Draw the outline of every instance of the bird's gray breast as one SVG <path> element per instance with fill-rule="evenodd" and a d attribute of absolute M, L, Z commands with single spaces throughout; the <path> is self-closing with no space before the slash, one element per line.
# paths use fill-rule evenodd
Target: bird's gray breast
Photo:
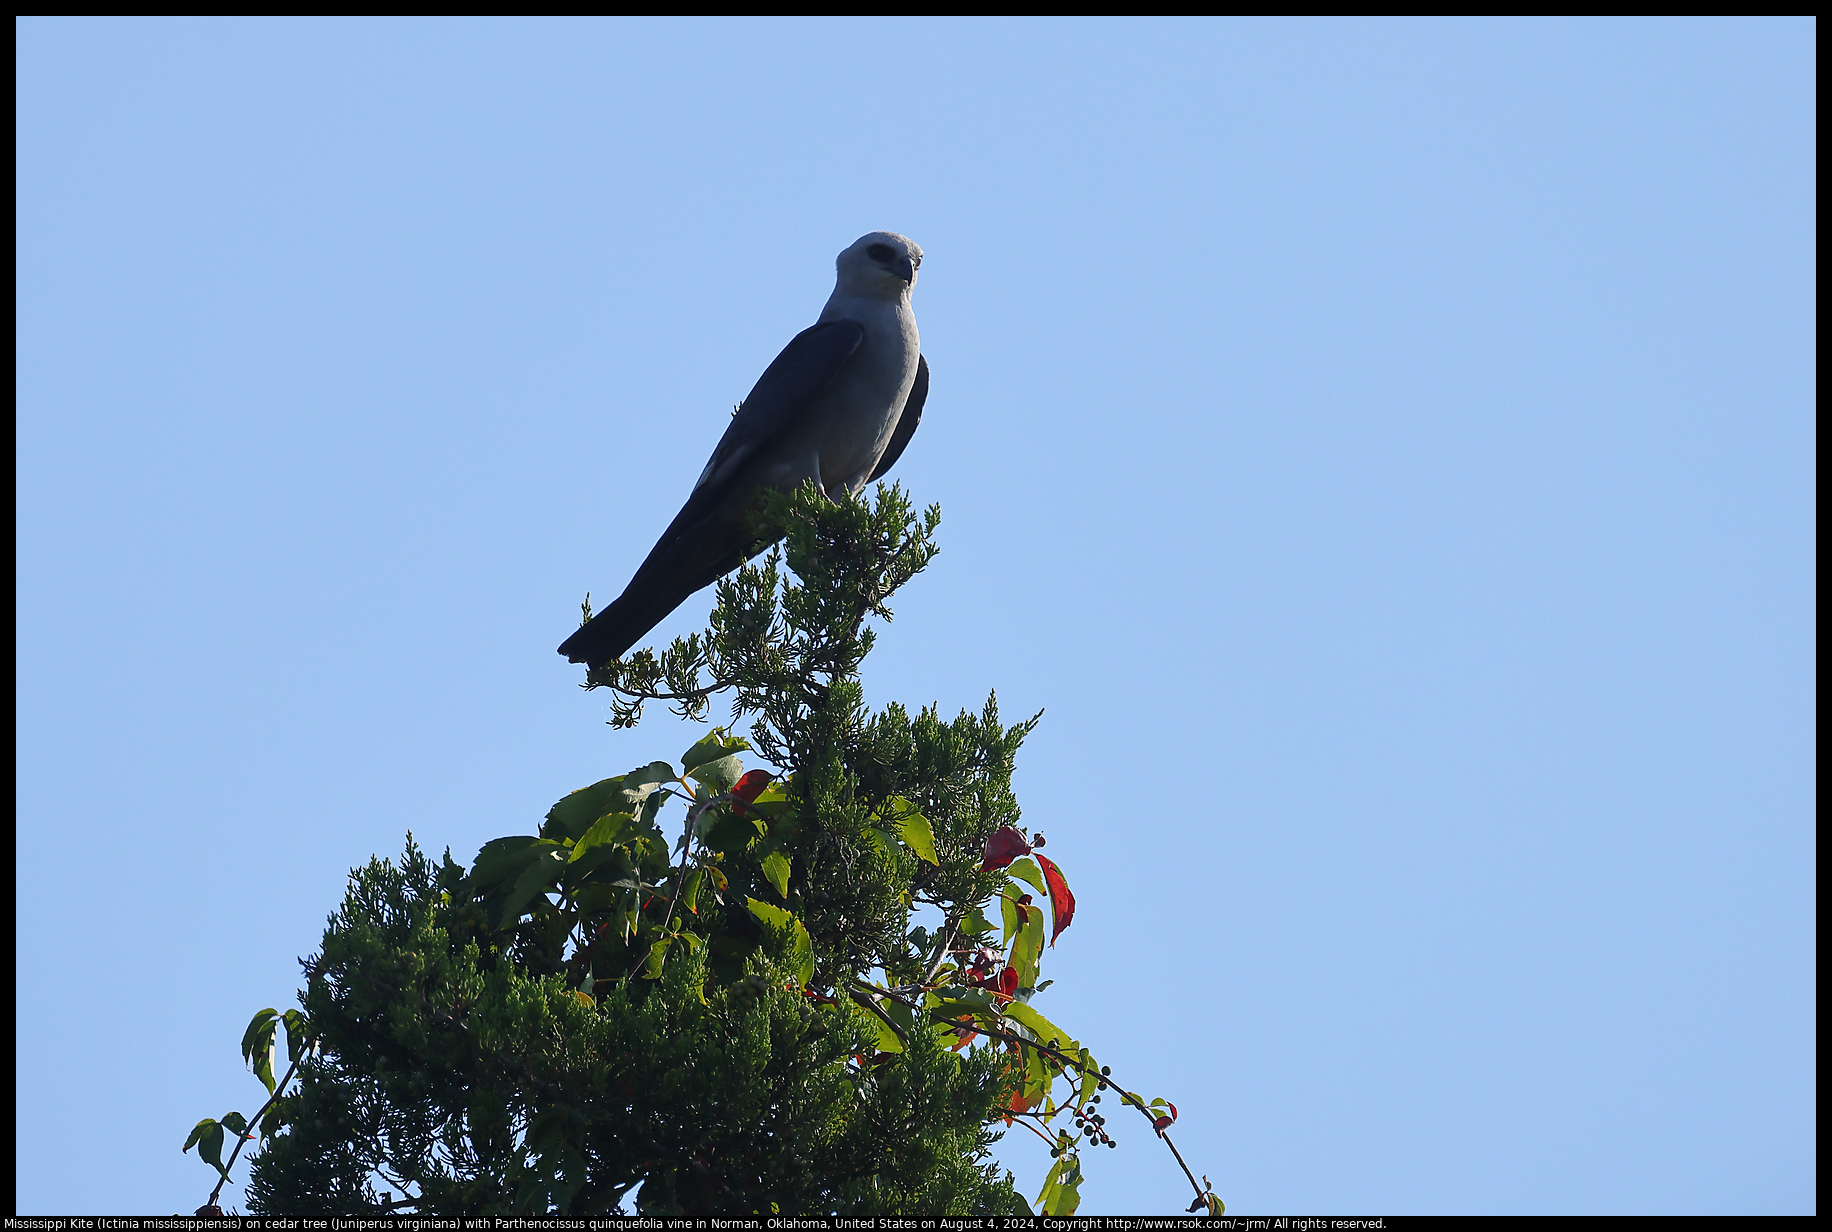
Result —
<path fill-rule="evenodd" d="M 809 469 L 817 468 L 821 487 L 831 495 L 859 491 L 888 446 L 913 383 L 920 350 L 912 329 L 896 328 L 901 322 L 887 322 L 892 328 L 872 328 L 869 322 L 866 338 L 809 408 L 797 448 L 792 450 Z"/>
<path fill-rule="evenodd" d="M 824 394 L 816 413 L 820 424 L 819 459 L 822 487 L 832 494 L 858 491 L 887 448 L 907 398 L 910 383 L 898 363 L 871 362 L 880 356 L 857 355 Z"/>

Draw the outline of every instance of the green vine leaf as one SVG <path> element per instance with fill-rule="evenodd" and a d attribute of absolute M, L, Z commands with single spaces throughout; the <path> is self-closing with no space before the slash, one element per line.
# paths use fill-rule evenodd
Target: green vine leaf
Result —
<path fill-rule="evenodd" d="M 225 1136 L 223 1125 L 215 1119 L 206 1118 L 194 1128 L 183 1149 L 187 1153 L 192 1145 L 196 1145 L 201 1158 L 223 1175 L 227 1175 L 221 1156 Z"/>
<path fill-rule="evenodd" d="M 1043 918 L 1041 910 L 1034 905 L 1013 904 L 1014 913 L 1020 917 L 1012 943 L 1009 964 L 1018 973 L 1017 980 L 1019 988 L 1034 987 L 1037 982 L 1043 941 Z"/>
<path fill-rule="evenodd" d="M 295 1064 L 302 1060 L 310 1048 L 311 1032 L 310 1020 L 305 1013 L 297 1009 L 288 1009 L 281 1017 L 287 1034 L 289 1062 Z"/>
<path fill-rule="evenodd" d="M 565 845 L 540 839 L 529 851 L 527 862 L 503 904 L 499 927 L 508 930 L 533 901 L 544 893 L 557 888 L 565 871 L 569 853 Z"/>
<path fill-rule="evenodd" d="M 1059 1157 L 1047 1176 L 1038 1200 L 1038 1209 L 1044 1215 L 1065 1216 L 1074 1214 L 1080 1202 L 1079 1188 L 1082 1178 L 1079 1157 L 1071 1153 L 1065 1153 Z"/>
<path fill-rule="evenodd" d="M 1027 1004 L 1020 1002 L 1013 1002 L 1004 1007 L 1005 1016 L 1023 1025 L 1039 1043 L 1049 1044 L 1053 1039 L 1059 1051 L 1072 1055 L 1080 1051 L 1080 1046 L 1064 1031 Z"/>
<path fill-rule="evenodd" d="M 1028 883 L 1040 894 L 1047 893 L 1042 874 L 1033 860 L 1027 856 L 1016 859 L 1005 870 L 1009 875 L 1017 877 Z"/>
<path fill-rule="evenodd" d="M 701 785 L 710 793 L 715 794 L 730 791 L 737 783 L 743 772 L 741 760 L 734 754 L 703 763 L 685 773 Z"/>
<path fill-rule="evenodd" d="M 692 777 L 697 769 L 726 758 L 738 752 L 751 750 L 752 746 L 748 740 L 728 734 L 725 729 L 719 727 L 695 743 L 681 756 L 682 774 Z"/>
<path fill-rule="evenodd" d="M 594 821 L 573 846 L 568 863 L 577 862 L 594 848 L 613 843 L 634 820 L 632 814 L 625 812 L 608 813 Z"/>
<path fill-rule="evenodd" d="M 812 977 L 814 964 L 812 940 L 805 927 L 792 913 L 754 898 L 747 898 L 747 906 L 754 917 L 771 929 L 785 936 L 789 942 L 788 964 L 804 987 Z"/>
<path fill-rule="evenodd" d="M 279 1013 L 274 1008 L 266 1008 L 256 1013 L 245 1033 L 242 1043 L 242 1055 L 271 1096 L 276 1087 L 273 1065 L 275 1031 L 280 1021 Z"/>
<path fill-rule="evenodd" d="M 936 852 L 933 824 L 912 803 L 899 795 L 890 801 L 891 821 L 901 839 L 923 860 L 936 867 L 940 867 Z"/>
<path fill-rule="evenodd" d="M 780 851 L 771 851 L 760 863 L 765 877 L 780 897 L 786 900 L 788 896 L 788 881 L 792 871 L 790 859 Z"/>
<path fill-rule="evenodd" d="M 651 946 L 641 972 L 643 978 L 649 980 L 658 979 L 661 975 L 665 959 L 674 939 L 673 934 L 657 939 Z"/>
<path fill-rule="evenodd" d="M 625 775 L 603 780 L 573 792 L 558 802 L 549 810 L 543 830 L 545 836 L 554 839 L 581 838 L 599 817 L 621 808 L 627 810 L 628 802 L 624 793 Z"/>

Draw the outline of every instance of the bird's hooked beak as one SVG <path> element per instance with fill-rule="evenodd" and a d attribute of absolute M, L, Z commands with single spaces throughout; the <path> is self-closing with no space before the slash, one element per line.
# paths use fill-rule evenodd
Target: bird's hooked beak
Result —
<path fill-rule="evenodd" d="M 915 266 L 912 260 L 908 255 L 903 255 L 895 267 L 903 281 L 907 284 L 913 284 L 915 276 Z"/>

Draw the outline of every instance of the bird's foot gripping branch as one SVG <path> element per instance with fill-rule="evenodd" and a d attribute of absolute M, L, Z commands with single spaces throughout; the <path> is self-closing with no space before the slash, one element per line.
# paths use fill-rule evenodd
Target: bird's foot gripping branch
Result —
<path fill-rule="evenodd" d="M 536 832 L 489 841 L 469 868 L 408 852 L 359 870 L 307 971 L 301 1009 L 284 1017 L 292 1070 L 272 1081 L 276 1014 L 257 1015 L 243 1049 L 274 1096 L 251 1123 L 234 1114 L 200 1123 L 190 1139 L 225 1178 L 224 1131 L 261 1144 L 247 1185 L 250 1204 L 265 1212 L 537 1213 L 991 1215 L 1029 1210 L 989 1150 L 1009 1126 L 1044 1137 L 1055 1160 L 1036 1202 L 1048 1214 L 1075 1211 L 1086 1147 L 1116 1144 L 1108 1112 L 1129 1104 L 1169 1149 L 1175 1106 L 1127 1092 L 1089 1051 L 1036 1008 L 1045 954 L 1076 918 L 1066 875 L 1021 824 L 1009 786 L 1015 752 L 1037 720 L 1003 726 L 994 703 L 944 722 L 934 710 L 865 709 L 856 674 L 889 597 L 932 558 L 936 510 L 917 518 L 896 488 L 880 488 L 875 502 L 830 503 L 810 491 L 772 499 L 763 514 L 782 551 L 724 581 L 708 632 L 592 672 L 591 683 L 615 691 L 614 723 L 634 725 L 644 701 L 662 700 L 701 717 L 714 694 L 729 690 L 735 716 L 753 718 L 746 737 L 715 728 L 672 763 L 657 761 L 566 795 Z M 1184 1165 L 1199 1210 L 1220 1212 L 1220 1199 Z"/>

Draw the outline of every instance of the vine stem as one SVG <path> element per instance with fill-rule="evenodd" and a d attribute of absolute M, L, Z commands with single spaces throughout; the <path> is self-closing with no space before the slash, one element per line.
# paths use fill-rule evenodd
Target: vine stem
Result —
<path fill-rule="evenodd" d="M 661 936 L 665 938 L 686 879 L 686 871 L 691 859 L 694 829 L 699 818 L 710 808 L 722 803 L 730 802 L 733 798 L 730 792 L 723 792 L 709 797 L 692 805 L 688 810 L 685 827 L 682 861 L 675 877 L 675 885 L 660 930 Z M 645 952 L 627 974 L 626 979 L 633 979 L 647 960 L 648 956 Z"/>
<path fill-rule="evenodd" d="M 1048 1145 L 1054 1148 L 1055 1142 L 1034 1125 L 1032 1125 L 1027 1121 L 1014 1118 L 1014 1123 L 1021 1124 L 1039 1137 Z"/>
<path fill-rule="evenodd" d="M 1198 1198 L 1206 1200 L 1207 1192 L 1197 1180 L 1166 1131 L 1156 1128 L 1157 1117 L 1139 1097 L 1121 1087 L 1107 1076 L 1096 1072 L 1101 1089 L 1117 1090 L 1124 1102 L 1133 1106 L 1153 1124 L 1155 1134 L 1164 1141 L 1192 1186 Z M 1093 1072 L 1079 1060 L 1051 1046 L 994 1028 L 987 1027 L 977 1019 L 969 1030 L 1025 1047 L 1032 1047 L 1084 1075 Z M 938 1010 L 931 1009 L 924 1011 L 920 1005 L 887 990 L 875 988 L 855 980 L 854 985 L 875 994 L 891 997 L 911 1009 L 928 1013 L 936 1024 L 959 1028 L 961 1024 Z"/>
<path fill-rule="evenodd" d="M 258 1128 L 263 1117 L 279 1098 L 297 1070 L 299 1062 L 295 1060 L 289 1066 L 285 1074 L 276 1085 L 268 1101 L 264 1104 L 249 1123 L 251 1132 L 238 1135 L 238 1141 L 227 1163 L 223 1167 L 219 1181 L 209 1196 L 206 1207 L 215 1207 L 222 1188 L 228 1182 L 231 1169 L 248 1141 L 258 1136 Z"/>
<path fill-rule="evenodd" d="M 945 929 L 944 939 L 938 950 L 937 956 L 925 978 L 924 983 L 934 980 L 950 954 L 952 946 L 955 940 L 961 917 L 957 914 L 948 918 Z"/>

